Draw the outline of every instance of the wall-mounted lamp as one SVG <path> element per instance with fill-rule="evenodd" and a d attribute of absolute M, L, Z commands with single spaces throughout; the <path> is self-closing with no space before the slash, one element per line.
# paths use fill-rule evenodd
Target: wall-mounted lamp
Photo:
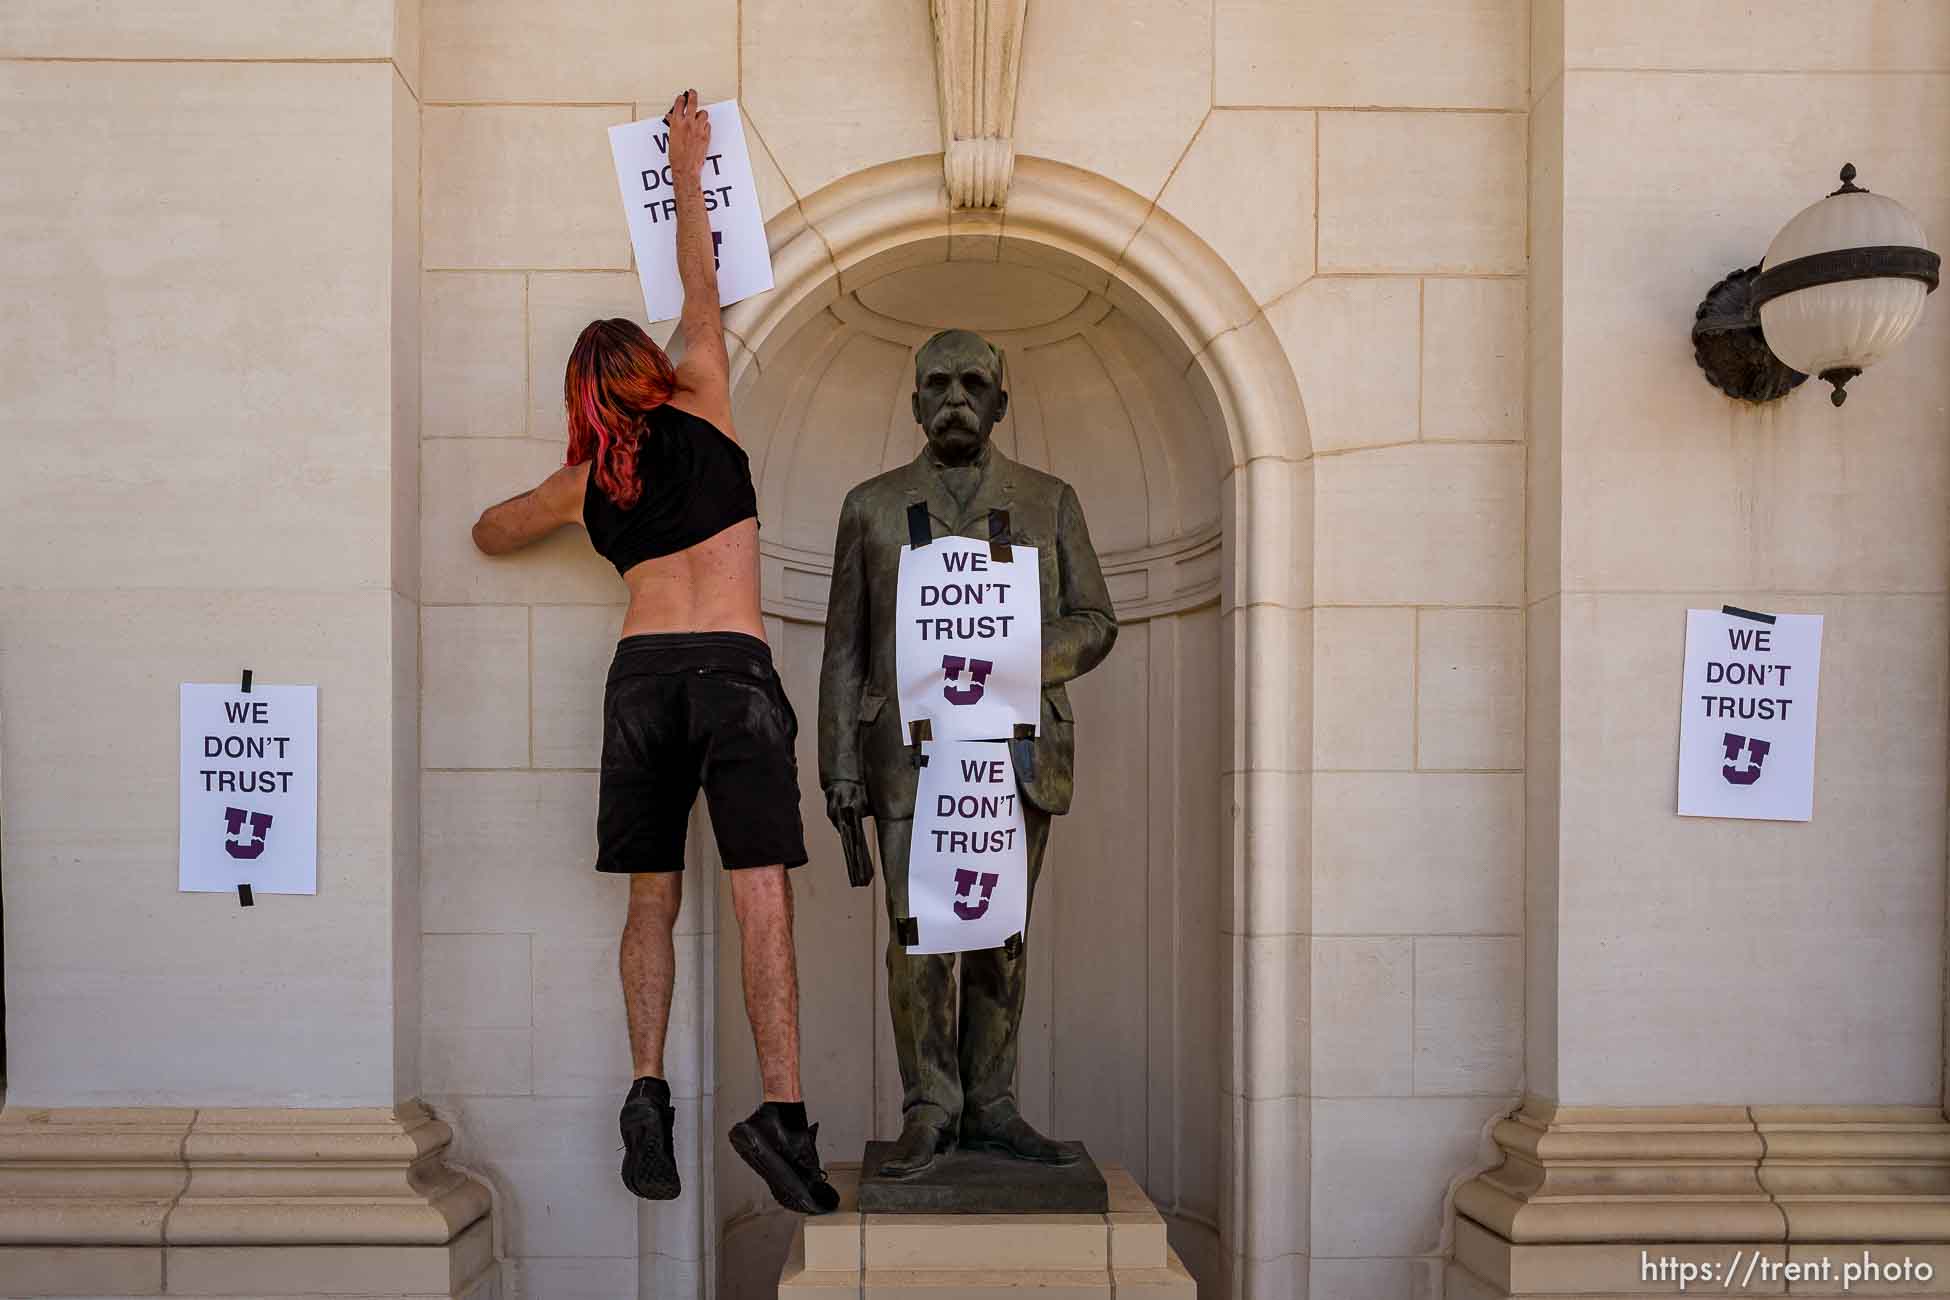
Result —
<path fill-rule="evenodd" d="M 1798 214 L 1775 236 L 1760 266 L 1735 271 L 1713 286 L 1699 306 L 1692 332 L 1696 359 L 1711 384 L 1732 397 L 1758 403 L 1779 399 L 1814 373 L 1833 386 L 1831 401 L 1838 407 L 1846 400 L 1845 384 L 1901 343 L 1921 317 L 1927 295 L 1938 287 L 1940 256 L 1927 248 L 1921 223 L 1899 203 L 1856 186 L 1854 165 L 1841 169 L 1842 186 Z"/>

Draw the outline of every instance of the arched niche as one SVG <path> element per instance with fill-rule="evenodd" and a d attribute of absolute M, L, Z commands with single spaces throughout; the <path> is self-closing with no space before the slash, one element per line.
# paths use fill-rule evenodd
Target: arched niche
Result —
<path fill-rule="evenodd" d="M 1251 1201 L 1305 1161 L 1301 1131 L 1255 1099 L 1242 1072 L 1303 1052 L 1305 969 L 1255 953 L 1255 933 L 1290 940 L 1295 878 L 1305 880 L 1305 839 L 1244 835 L 1250 825 L 1293 826 L 1293 812 L 1263 776 L 1296 772 L 1307 749 L 1304 656 L 1293 619 L 1307 604 L 1305 523 L 1293 472 L 1309 451 L 1292 373 L 1268 325 L 1225 264 L 1168 216 L 1102 178 L 1038 159 L 1021 159 L 1007 212 L 950 212 L 935 158 L 894 163 L 843 179 L 772 221 L 776 289 L 731 309 L 736 422 L 759 484 L 767 627 L 801 719 L 802 805 L 814 861 L 797 876 L 805 1079 L 828 1161 L 856 1159 L 861 1142 L 898 1132 L 899 1088 L 884 1000 L 885 912 L 877 890 L 848 889 L 815 777 L 816 680 L 839 499 L 852 483 L 912 458 L 923 444 L 908 407 L 914 348 L 938 327 L 974 327 L 1005 348 L 1013 407 L 995 436 L 1005 453 L 1070 480 L 1082 501 L 1124 627 L 1112 658 L 1071 688 L 1079 713 L 1077 809 L 1057 824 L 1038 897 L 1019 1095 L 1031 1121 L 1131 1167 L 1169 1216 L 1186 1258 L 1232 1276 L 1252 1268 Z M 731 1260 L 770 1256 L 786 1225 L 742 1166 L 719 1151 L 711 1206 L 697 1228 Z M 756 1065 L 743 1027 L 735 938 L 717 946 L 716 1118 L 727 1123 L 757 1101 Z M 742 1295 L 734 1268 L 725 1269 L 727 1295 Z"/>

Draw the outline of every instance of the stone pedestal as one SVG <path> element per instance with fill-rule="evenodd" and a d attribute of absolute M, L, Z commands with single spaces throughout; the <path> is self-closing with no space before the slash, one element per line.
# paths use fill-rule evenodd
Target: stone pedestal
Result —
<path fill-rule="evenodd" d="M 835 1165 L 828 1174 L 843 1198 L 837 1212 L 801 1220 L 778 1285 L 780 1300 L 837 1300 L 841 1297 L 896 1300 L 1196 1300 L 1196 1284 L 1167 1243 L 1164 1221 L 1134 1179 L 1119 1165 L 1101 1166 L 1110 1206 L 1104 1213 L 932 1214 L 860 1212 L 858 1165 Z"/>

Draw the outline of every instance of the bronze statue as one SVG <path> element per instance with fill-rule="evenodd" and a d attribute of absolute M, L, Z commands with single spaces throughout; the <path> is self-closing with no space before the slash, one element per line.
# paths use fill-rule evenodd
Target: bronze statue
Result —
<path fill-rule="evenodd" d="M 949 329 L 928 340 L 917 353 L 913 412 L 928 441 L 914 461 L 854 486 L 844 499 L 837 537 L 819 697 L 819 768 L 829 816 L 843 833 L 864 814 L 875 818 L 891 927 L 907 913 L 907 866 L 918 773 L 900 725 L 895 669 L 895 602 L 900 549 L 909 539 L 908 508 L 925 502 L 933 532 L 988 539 L 991 510 L 1008 511 L 1010 542 L 1038 550 L 1042 606 L 1040 736 L 1008 742 L 1024 812 L 1032 900 L 1052 817 L 1067 812 L 1072 798 L 1073 713 L 1064 684 L 1099 664 L 1116 640 L 1117 622 L 1078 499 L 1067 482 L 1012 461 L 991 446 L 990 434 L 1008 406 L 1001 352 L 976 333 Z M 1038 1134 L 1017 1112 L 1013 1086 L 1027 969 L 1025 943 L 961 954 L 959 1008 L 953 955 L 908 955 L 895 933 L 887 949 L 890 1003 L 903 1086 L 903 1132 L 880 1171 L 894 1178 L 918 1173 L 956 1144 L 1050 1164 L 1075 1162 L 1076 1149 Z"/>

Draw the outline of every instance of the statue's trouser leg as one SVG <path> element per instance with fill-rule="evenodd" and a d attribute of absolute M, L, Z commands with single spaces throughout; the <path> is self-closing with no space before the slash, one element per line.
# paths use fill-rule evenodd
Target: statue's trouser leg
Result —
<path fill-rule="evenodd" d="M 1020 1022 L 1024 1005 L 1028 968 L 1028 919 L 1026 915 L 1022 947 L 1011 957 L 1003 947 L 963 953 L 960 1014 L 959 1065 L 966 1114 L 1002 1118 L 1013 1111 Z M 1031 910 L 1050 827 L 1050 814 L 1023 802 Z"/>
<path fill-rule="evenodd" d="M 962 1090 L 956 1050 L 954 954 L 908 955 L 892 932 L 896 921 L 908 915 L 908 857 L 912 820 L 875 818 L 890 924 L 890 937 L 886 955 L 890 1010 L 904 1095 L 903 1118 L 920 1117 L 953 1135 L 962 1110 Z"/>

